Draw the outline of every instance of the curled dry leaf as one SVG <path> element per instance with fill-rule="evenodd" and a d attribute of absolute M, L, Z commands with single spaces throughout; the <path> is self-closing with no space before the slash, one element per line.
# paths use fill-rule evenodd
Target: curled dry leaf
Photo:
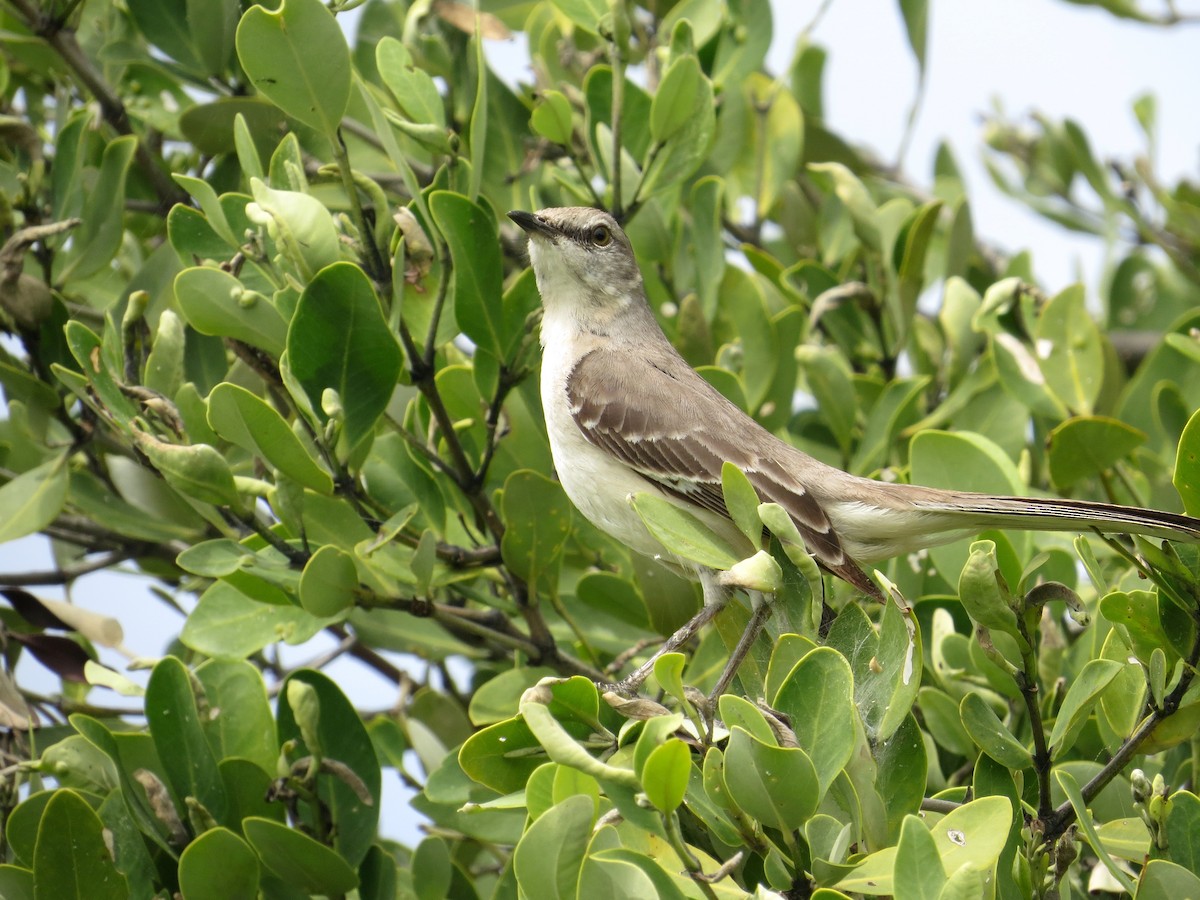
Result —
<path fill-rule="evenodd" d="M 466 33 L 473 35 L 476 31 L 476 11 L 471 5 L 451 0 L 436 0 L 433 6 L 434 13 L 444 21 Z M 481 36 L 491 40 L 511 40 L 512 32 L 494 14 L 478 12 L 478 29 Z"/>

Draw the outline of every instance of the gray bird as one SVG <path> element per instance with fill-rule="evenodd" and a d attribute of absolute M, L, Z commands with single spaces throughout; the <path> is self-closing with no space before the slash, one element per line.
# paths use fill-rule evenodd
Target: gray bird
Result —
<path fill-rule="evenodd" d="M 879 482 L 849 474 L 823 463 L 776 437 L 717 391 L 688 365 L 664 335 L 649 307 L 631 243 L 611 214 L 594 208 L 570 207 L 507 214 L 529 235 L 529 253 L 543 305 L 541 395 L 554 464 L 566 494 L 587 520 L 631 549 L 672 563 L 703 583 L 706 602 L 700 613 L 666 643 L 660 653 L 685 643 L 718 609 L 726 596 L 712 571 L 677 559 L 653 537 L 630 502 L 631 495 L 648 491 L 684 508 L 749 556 L 754 550 L 731 521 L 722 496 L 721 469 L 726 460 L 742 469 L 763 502 L 776 502 L 787 511 L 819 566 L 874 598 L 883 596 L 861 566 L 994 528 L 1139 533 L 1173 540 L 1200 541 L 1200 520 L 1179 514 L 1088 501 L 998 496 Z M 654 658 L 621 683 L 623 688 L 637 688 Z"/>

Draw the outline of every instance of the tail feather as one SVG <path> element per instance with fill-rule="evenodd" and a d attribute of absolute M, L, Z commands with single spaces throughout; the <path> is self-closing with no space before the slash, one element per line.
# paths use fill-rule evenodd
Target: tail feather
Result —
<path fill-rule="evenodd" d="M 1110 532 L 1143 534 L 1171 540 L 1200 542 L 1200 519 L 1181 514 L 1100 502 L 1051 498 L 1014 497 L 962 494 L 937 501 L 925 500 L 917 501 L 914 506 L 932 511 L 963 514 L 964 518 L 979 517 L 975 521 L 987 527 Z"/>

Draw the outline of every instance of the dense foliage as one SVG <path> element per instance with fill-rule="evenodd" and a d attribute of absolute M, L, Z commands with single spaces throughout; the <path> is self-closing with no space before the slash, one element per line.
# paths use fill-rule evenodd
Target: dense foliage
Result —
<path fill-rule="evenodd" d="M 1146 161 L 1104 161 L 1073 122 L 989 123 L 989 164 L 999 185 L 1055 222 L 1122 240 L 1099 302 L 1080 286 L 1044 293 L 1025 254 L 1005 259 L 976 236 L 959 169 L 948 150 L 918 188 L 822 124 L 823 48 L 802 42 L 788 72 L 763 71 L 773 26 L 768 0 L 571 0 L 444 2 L 283 0 L 274 11 L 229 0 L 5 0 L 0 7 L 0 324 L 8 335 L 0 347 L 0 543 L 40 532 L 53 540 L 57 571 L 5 573 L 1 895 L 5 897 L 581 897 L 892 896 L 908 898 L 1067 896 L 1091 888 L 1152 898 L 1200 895 L 1200 684 L 1200 556 L 1194 546 L 997 532 L 891 562 L 880 575 L 892 598 L 883 609 L 817 573 L 788 518 L 728 471 L 726 502 L 751 540 L 770 534 L 756 577 L 775 592 L 772 624 L 715 710 L 702 698 L 750 616 L 734 601 L 689 653 L 663 656 L 642 699 L 618 698 L 599 689 L 698 609 L 698 589 L 608 540 L 575 514 L 552 474 L 537 389 L 538 295 L 508 208 L 603 205 L 627 223 L 656 313 L 679 350 L 726 396 L 804 451 L 860 474 L 997 493 L 1055 493 L 1200 513 L 1200 196 L 1193 184 L 1166 185 Z M 121 646 L 121 623 L 38 593 L 111 566 L 136 567 L 188 615 L 143 689 L 96 661 L 96 646 Z M 398 685 L 393 711 L 364 718 L 320 666 L 281 670 L 273 645 L 302 645 L 322 631 Z M 688 516 L 642 501 L 647 525 L 680 554 L 728 569 L 739 560 Z M 395 776 L 414 786 L 429 836 L 410 849 L 377 837 L 381 780 Z M 528 36 L 532 82 L 512 89 L 485 64 L 484 41 L 512 30 Z M 59 696 L 35 696 L 11 675 L 28 653 L 62 678 Z M 927 0 L 900 0 L 909 43 L 924 70 Z M 115 717 L 111 690 L 144 697 L 144 718 Z M 385 652 L 411 653 L 430 665 L 402 672 Z M 1096 3 L 1118 15 L 1153 20 L 1125 1 Z M 1156 128 L 1149 99 L 1136 109 L 1149 134 Z"/>

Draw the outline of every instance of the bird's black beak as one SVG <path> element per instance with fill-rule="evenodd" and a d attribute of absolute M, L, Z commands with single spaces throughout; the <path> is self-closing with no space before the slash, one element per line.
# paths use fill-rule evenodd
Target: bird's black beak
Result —
<path fill-rule="evenodd" d="M 530 235 L 540 235 L 550 238 L 557 237 L 557 231 L 540 216 L 529 212 L 518 210 L 514 210 L 507 213 L 508 217 Z"/>

